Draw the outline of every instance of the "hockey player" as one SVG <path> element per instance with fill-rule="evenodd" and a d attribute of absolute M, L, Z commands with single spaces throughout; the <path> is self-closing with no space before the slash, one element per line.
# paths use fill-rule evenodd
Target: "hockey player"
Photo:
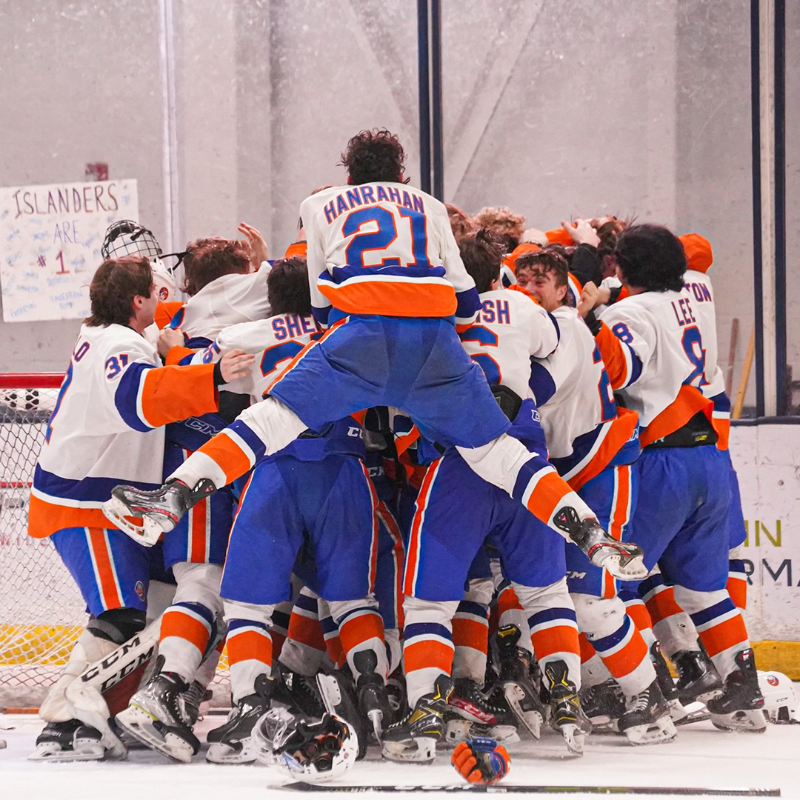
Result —
<path fill-rule="evenodd" d="M 314 570 L 302 570 L 315 593 L 327 599 L 351 671 L 355 679 L 362 711 L 376 721 L 379 732 L 383 714 L 388 715 L 384 684 L 388 671 L 383 626 L 373 591 L 378 544 L 377 499 L 364 466 L 364 447 L 359 423 L 350 416 L 334 424 L 323 436 L 307 431 L 280 453 L 258 462 L 243 491 L 229 543 L 221 589 L 227 626 L 227 644 L 234 706 L 227 722 L 208 733 L 210 762 L 235 763 L 256 758 L 247 745 L 253 725 L 268 709 L 272 690 L 272 643 L 269 631 L 273 606 L 291 598 L 290 578 L 301 548 L 314 558 Z M 237 348 L 257 354 L 251 374 L 230 389 L 258 398 L 302 350 L 319 334 L 312 315 L 307 270 L 304 260 L 295 258 L 276 262 L 268 278 L 270 300 L 277 314 L 268 319 L 229 327 L 196 359 L 211 362 L 228 349 Z M 252 434 L 238 421 L 231 429 L 246 441 L 252 441 Z"/>
<path fill-rule="evenodd" d="M 575 308 L 567 306 L 568 276 L 566 260 L 547 250 L 519 258 L 517 266 L 531 273 L 528 289 L 557 320 L 561 336 L 558 349 L 546 359 L 537 359 L 533 365 L 531 385 L 537 398 L 551 461 L 567 481 L 596 512 L 600 521 L 613 535 L 625 539 L 630 535 L 628 524 L 635 508 L 638 482 L 634 464 L 639 455 L 637 414 L 617 406 L 598 346 Z M 662 694 L 647 644 L 627 614 L 623 601 L 617 596 L 614 577 L 594 566 L 576 548 L 566 548 L 568 583 L 580 628 L 626 695 L 626 710 L 619 721 L 619 729 L 633 744 L 648 744 L 671 740 L 676 734 L 667 704 Z"/>
<path fill-rule="evenodd" d="M 600 321 L 587 317 L 608 369 L 612 387 L 619 391 L 628 406 L 640 414 L 642 453 L 637 465 L 640 480 L 639 500 L 632 524 L 637 538 L 647 543 L 646 567 L 658 565 L 665 581 L 675 586 L 675 600 L 691 616 L 703 643 L 725 685 L 721 696 L 707 703 L 714 723 L 719 727 L 763 732 L 765 724 L 754 659 L 743 618 L 727 591 L 729 535 L 728 510 L 731 500 L 728 458 L 715 446 L 719 438 L 712 424 L 713 404 L 701 391 L 706 385 L 706 349 L 694 297 L 684 291 L 685 253 L 680 241 L 667 230 L 651 224 L 630 227 L 619 236 L 615 253 L 618 275 L 629 296 L 604 310 Z M 597 289 L 586 286 L 585 306 L 593 305 Z"/>
<path fill-rule="evenodd" d="M 48 724 L 36 743 L 42 757 L 101 757 L 101 733 L 83 726 L 65 700 L 66 687 L 89 665 L 99 660 L 143 628 L 152 553 L 107 524 L 100 507 L 109 485 L 125 479 L 144 489 L 159 483 L 164 470 L 165 423 L 217 409 L 217 386 L 249 369 L 252 357 L 235 351 L 217 366 L 162 367 L 155 348 L 146 341 L 142 332 L 151 324 L 158 300 L 148 260 L 140 255 L 105 261 L 94 275 L 90 289 L 92 314 L 83 324 L 45 434 L 45 440 L 35 471 L 28 523 L 29 534 L 36 538 L 50 538 L 85 598 L 91 619 L 74 647 L 64 673 L 49 693 L 39 712 Z M 181 572 L 176 563 L 185 561 L 186 541 L 179 534 L 164 552 L 175 561 L 180 588 L 190 593 L 198 577 L 190 568 Z M 192 643 L 192 630 L 176 625 L 174 643 L 164 642 L 163 653 L 168 655 L 171 645 L 178 649 Z"/>
<path fill-rule="evenodd" d="M 477 310 L 477 292 L 460 259 L 443 204 L 406 184 L 403 173 L 405 154 L 396 136 L 386 131 L 364 131 L 351 140 L 343 157 L 350 185 L 324 190 L 306 199 L 300 209 L 307 236 L 312 303 L 321 323 L 331 325 L 323 337 L 301 352 L 268 390 L 269 398 L 244 411 L 237 424 L 247 435 L 223 433 L 188 459 L 155 495 L 119 486 L 106 508 L 112 519 L 144 516 L 138 532 L 151 542 L 171 527 L 198 499 L 240 477 L 264 454 L 275 454 L 306 429 L 321 430 L 329 423 L 369 406 L 392 405 L 410 414 L 428 440 L 459 448 L 463 458 L 479 475 L 504 489 L 536 516 L 579 545 L 594 563 L 633 578 L 641 574 L 641 553 L 635 545 L 616 542 L 601 529 L 588 506 L 560 479 L 548 462 L 508 435 L 509 422 L 496 404 L 481 370 L 465 355 L 454 325 L 469 325 Z"/>
<path fill-rule="evenodd" d="M 583 736 L 590 728 L 576 696 L 580 685 L 580 660 L 575 612 L 566 587 L 563 538 L 527 514 L 505 494 L 476 475 L 454 447 L 430 465 L 420 491 L 408 549 L 404 580 L 406 622 L 404 644 L 404 664 L 411 714 L 386 732 L 383 755 L 394 760 L 430 761 L 434 757 L 436 741 L 443 735 L 446 698 L 453 657 L 452 624 L 470 567 L 488 535 L 499 550 L 507 577 L 512 581 L 529 622 L 533 644 L 544 674 L 555 726 L 563 733 L 571 752 L 581 753 Z M 529 387 L 532 356 L 547 357 L 558 344 L 558 329 L 551 316 L 522 292 L 503 290 L 500 281 L 501 252 L 483 232 L 462 238 L 460 248 L 465 265 L 480 291 L 481 309 L 475 323 L 460 334 L 465 348 L 485 373 L 498 403 L 512 422 L 511 434 L 533 454 L 547 451 Z M 526 722 L 537 737 L 544 714 L 539 704 L 537 724 L 527 718 Z"/>

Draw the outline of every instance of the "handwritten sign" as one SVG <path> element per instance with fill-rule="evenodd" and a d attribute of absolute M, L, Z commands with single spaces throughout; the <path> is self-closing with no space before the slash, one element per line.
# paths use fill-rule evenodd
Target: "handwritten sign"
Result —
<path fill-rule="evenodd" d="M 0 188 L 0 283 L 2 287 L 3 318 L 5 322 L 77 319 L 88 316 L 90 308 L 88 288 L 95 271 L 102 262 L 100 250 L 107 227 L 113 222 L 122 219 L 138 219 L 137 183 L 135 179 L 37 186 Z"/>

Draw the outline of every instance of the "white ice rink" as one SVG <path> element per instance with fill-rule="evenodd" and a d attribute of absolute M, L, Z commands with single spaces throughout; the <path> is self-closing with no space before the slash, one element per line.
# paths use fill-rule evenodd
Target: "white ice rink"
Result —
<path fill-rule="evenodd" d="M 592 736 L 582 759 L 565 758 L 561 739 L 548 734 L 538 743 L 527 740 L 509 746 L 513 764 L 506 783 L 536 786 L 597 786 L 696 787 L 710 789 L 779 789 L 783 798 L 800 798 L 800 725 L 770 726 L 764 735 L 728 734 L 715 730 L 708 721 L 681 728 L 677 740 L 667 745 L 633 748 L 617 736 Z M 27 761 L 42 723 L 30 715 L 0 716 L 0 738 L 6 738 L 9 747 L 0 751 L 0 800 L 237 800 L 311 798 L 310 794 L 287 791 L 274 787 L 285 780 L 282 772 L 262 766 L 219 766 L 205 763 L 202 751 L 192 765 L 173 764 L 151 751 L 133 751 L 126 762 L 92 763 L 34 763 Z M 350 770 L 346 784 L 465 786 L 449 764 L 449 753 L 443 752 L 432 766 L 402 765 L 382 761 L 377 752 Z M 213 715 L 198 724 L 200 738 L 224 719 Z M 548 793 L 548 796 L 578 798 L 598 797 L 584 793 Z M 444 794 L 431 792 L 422 796 L 442 798 Z M 357 794 L 360 798 L 374 797 L 377 793 Z"/>

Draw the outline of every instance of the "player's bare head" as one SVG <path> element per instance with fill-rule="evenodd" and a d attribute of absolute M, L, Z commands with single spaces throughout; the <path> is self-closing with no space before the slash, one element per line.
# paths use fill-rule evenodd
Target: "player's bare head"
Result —
<path fill-rule="evenodd" d="M 492 285 L 499 277 L 503 253 L 501 247 L 491 234 L 480 229 L 475 233 L 469 234 L 461 238 L 458 243 L 462 260 L 467 271 L 474 280 L 479 294 L 491 290 Z"/>
<path fill-rule="evenodd" d="M 299 257 L 293 257 L 275 261 L 267 279 L 268 294 L 273 314 L 288 314 L 307 315 L 311 313 L 311 298 L 306 259 Z"/>
<path fill-rule="evenodd" d="M 560 305 L 566 305 L 568 301 L 568 262 L 560 247 L 548 246 L 536 252 L 526 253 L 518 257 L 516 261 L 516 275 L 518 283 L 534 295 L 547 310 L 553 310 Z"/>
<path fill-rule="evenodd" d="M 131 318 L 135 316 L 134 299 L 138 297 L 149 299 L 154 288 L 152 272 L 148 257 L 132 255 L 104 261 L 94 274 L 89 290 L 91 309 L 91 315 L 85 320 L 85 324 L 94 327 L 113 324 L 128 325 Z"/>
<path fill-rule="evenodd" d="M 211 282 L 224 275 L 246 273 L 250 271 L 249 253 L 242 242 L 216 237 L 195 240 L 189 243 L 184 261 L 185 279 L 184 291 L 191 297 Z"/>
<path fill-rule="evenodd" d="M 478 228 L 474 220 L 461 209 L 454 205 L 449 203 L 445 203 L 448 214 L 450 225 L 455 238 L 458 240 L 467 235 L 475 232 Z"/>
<path fill-rule="evenodd" d="M 525 217 L 515 213 L 507 207 L 484 207 L 475 215 L 474 220 L 477 227 L 489 231 L 501 241 L 506 252 L 510 253 L 519 243 L 525 228 Z"/>
<path fill-rule="evenodd" d="M 372 130 L 363 130 L 349 140 L 346 150 L 341 155 L 341 164 L 347 169 L 349 184 L 356 185 L 373 182 L 407 182 L 403 174 L 406 161 L 406 155 L 398 136 L 385 129 L 376 129 Z"/>
<path fill-rule="evenodd" d="M 629 227 L 619 235 L 614 254 L 620 279 L 628 286 L 656 292 L 670 291 L 680 291 L 683 287 L 686 268 L 686 259 L 683 247 L 679 239 L 665 227 L 651 224 L 642 224 Z"/>

